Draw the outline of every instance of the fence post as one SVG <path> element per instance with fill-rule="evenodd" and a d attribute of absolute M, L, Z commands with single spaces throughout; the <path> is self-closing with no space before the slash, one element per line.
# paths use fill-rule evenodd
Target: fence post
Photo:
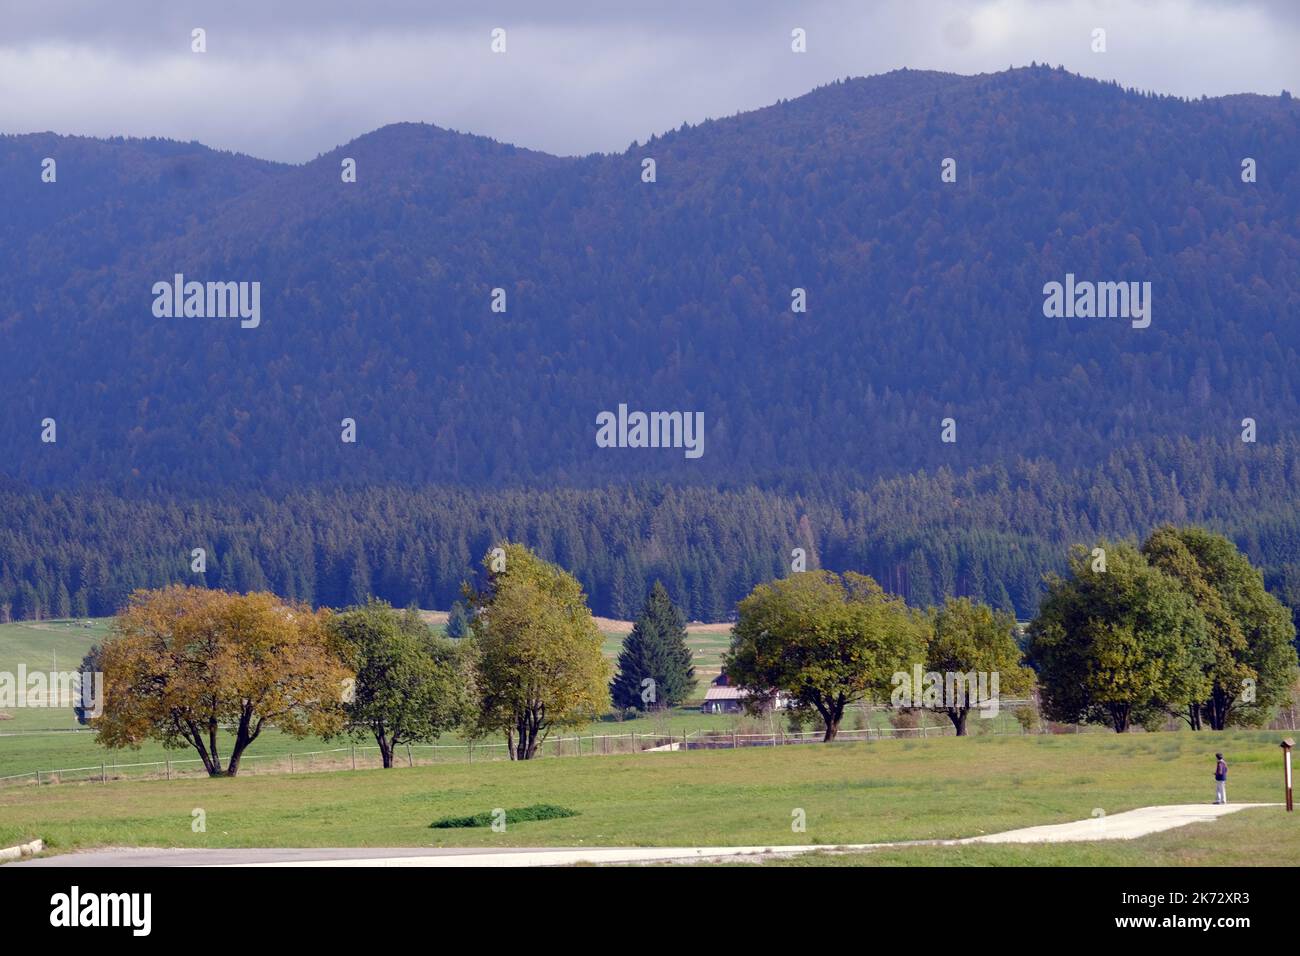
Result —
<path fill-rule="evenodd" d="M 169 782 L 171 778 L 170 769 L 170 761 L 167 757 L 165 761 L 166 767 L 166 778 Z"/>
<path fill-rule="evenodd" d="M 106 765 L 103 763 L 101 763 L 101 783 L 106 783 Z"/>
<path fill-rule="evenodd" d="M 468 762 L 472 764 L 472 740 L 467 744 L 468 750 Z"/>
<path fill-rule="evenodd" d="M 351 748 L 351 759 L 352 769 L 355 770 L 356 768 L 356 754 L 355 752 L 356 748 L 354 743 Z"/>
<path fill-rule="evenodd" d="M 41 783 L 41 772 L 39 769 L 36 773 L 36 781 L 39 787 Z"/>
<path fill-rule="evenodd" d="M 294 773 L 294 755 L 292 752 L 289 754 L 290 768 L 290 774 Z"/>
<path fill-rule="evenodd" d="M 407 746 L 408 756 L 408 767 L 413 767 L 413 758 L 411 746 L 408 742 Z"/>
<path fill-rule="evenodd" d="M 737 734 L 733 729 L 732 740 L 732 749 L 737 749 Z"/>

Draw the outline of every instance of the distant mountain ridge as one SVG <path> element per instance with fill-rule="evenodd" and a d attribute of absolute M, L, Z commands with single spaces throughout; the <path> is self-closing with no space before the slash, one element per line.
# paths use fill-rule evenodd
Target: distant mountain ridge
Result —
<path fill-rule="evenodd" d="M 161 140 L 95 140 L 39 134 L 0 137 L 0 446 L 7 451 L 0 474 L 34 484 L 233 486 L 380 482 L 568 486 L 637 478 L 680 482 L 765 481 L 811 473 L 877 476 L 946 465 L 960 470 L 1025 455 L 1072 467 L 1102 460 L 1114 448 L 1181 436 L 1229 440 L 1255 417 L 1261 443 L 1300 434 L 1300 393 L 1291 370 L 1300 354 L 1300 108 L 1290 96 L 1181 101 L 1038 67 L 971 77 L 908 70 L 833 84 L 756 111 L 679 129 L 617 154 L 563 159 L 421 124 L 389 125 L 297 167 Z M 1042 285 L 1070 274 L 1103 281 L 1151 281 L 1154 305 L 1151 328 L 1133 330 L 1126 321 L 1044 318 Z M 705 413 L 705 455 L 696 461 L 669 450 L 597 448 L 595 415 L 618 406 Z M 226 319 L 155 319 L 149 289 L 177 273 L 199 280 L 261 282 L 263 323 L 253 330 Z M 57 159 L 57 183 L 40 182 L 41 159 Z M 791 313 L 792 289 L 806 289 L 808 313 Z M 356 159 L 358 182 L 340 181 L 342 158 Z M 955 419 L 957 443 L 940 442 L 940 421 Z M 342 419 L 356 420 L 357 443 L 340 442 Z M 40 442 L 43 419 L 57 421 L 58 442 Z M 1243 158 L 1256 160 L 1258 182 L 1241 182 Z M 944 158 L 956 159 L 957 182 L 940 182 Z M 490 311 L 494 288 L 506 290 L 508 312 Z M 655 159 L 657 182 L 641 181 L 644 158 Z"/>

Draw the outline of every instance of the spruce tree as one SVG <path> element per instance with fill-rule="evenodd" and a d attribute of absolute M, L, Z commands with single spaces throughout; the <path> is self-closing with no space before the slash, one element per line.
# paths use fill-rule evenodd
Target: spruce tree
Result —
<path fill-rule="evenodd" d="M 619 658 L 619 672 L 611 686 L 611 695 L 616 706 L 643 710 L 674 706 L 686 700 L 696 685 L 691 652 L 686 643 L 686 628 L 683 614 L 672 602 L 662 583 L 656 581 L 631 632 L 625 640 Z M 642 686 L 647 678 L 653 681 L 653 693 L 647 695 L 648 686 Z"/>
<path fill-rule="evenodd" d="M 460 600 L 454 601 L 449 612 L 445 630 L 448 637 L 458 639 L 468 636 L 470 629 L 470 619 L 465 604 Z"/>

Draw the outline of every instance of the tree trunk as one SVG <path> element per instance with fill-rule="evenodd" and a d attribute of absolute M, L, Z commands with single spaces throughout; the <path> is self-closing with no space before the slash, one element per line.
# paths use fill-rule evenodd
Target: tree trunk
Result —
<path fill-rule="evenodd" d="M 1130 709 L 1126 706 L 1116 706 L 1111 708 L 1112 717 L 1114 729 L 1116 733 L 1125 733 L 1128 729 L 1130 714 Z"/>
<path fill-rule="evenodd" d="M 515 730 L 519 738 L 512 754 L 514 759 L 529 760 L 533 758 L 543 737 L 542 726 L 544 718 L 544 709 L 533 705 L 516 713 Z"/>
<path fill-rule="evenodd" d="M 218 776 L 220 772 L 219 764 L 214 764 L 213 758 L 204 744 L 202 734 L 197 725 L 191 721 L 184 721 L 181 730 L 182 737 L 195 748 L 199 755 L 205 770 L 211 776 Z"/>
<path fill-rule="evenodd" d="M 1221 688 L 1215 687 L 1212 692 L 1210 699 L 1203 705 L 1207 720 L 1212 730 L 1222 730 L 1226 727 L 1232 703 L 1231 696 L 1224 692 Z"/>
<path fill-rule="evenodd" d="M 826 699 L 818 695 L 812 701 L 813 705 L 823 720 L 825 727 L 823 742 L 832 742 L 836 737 L 842 721 L 847 701 L 843 694 L 835 698 Z"/>
<path fill-rule="evenodd" d="M 959 708 L 948 708 L 946 712 L 953 724 L 957 736 L 967 736 L 967 720 L 970 707 L 961 707 Z"/>
<path fill-rule="evenodd" d="M 227 765 L 226 776 L 234 778 L 237 774 L 243 752 L 251 741 L 248 737 L 244 722 L 241 723 L 231 755 Z"/>
<path fill-rule="evenodd" d="M 242 709 L 234 746 L 227 766 L 226 775 L 230 777 L 235 777 L 238 771 L 240 760 L 244 751 L 257 738 L 261 725 L 260 720 L 256 729 L 251 728 L 252 706 L 247 701 Z"/>
<path fill-rule="evenodd" d="M 208 771 L 211 776 L 218 776 L 222 774 L 222 769 L 221 760 L 219 756 L 218 739 L 219 728 L 216 719 L 211 719 L 208 723 L 209 751 L 211 759 L 211 766 Z"/>
<path fill-rule="evenodd" d="M 383 768 L 387 769 L 391 769 L 393 765 L 393 752 L 396 745 L 396 738 L 390 741 L 386 734 L 382 733 L 376 734 L 376 738 L 381 754 Z"/>

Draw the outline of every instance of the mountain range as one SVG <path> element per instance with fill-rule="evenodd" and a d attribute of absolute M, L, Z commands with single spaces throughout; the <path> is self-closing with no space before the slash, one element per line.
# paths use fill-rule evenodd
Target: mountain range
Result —
<path fill-rule="evenodd" d="M 763 109 L 668 132 L 617 154 L 557 157 L 423 124 L 388 125 L 303 165 L 284 165 L 174 141 L 27 134 L 0 136 L 0 438 L 2 474 L 24 485 L 203 488 L 373 483 L 572 487 L 633 478 L 677 483 L 788 482 L 810 474 L 873 478 L 941 466 L 962 470 L 1026 457 L 1079 468 L 1160 439 L 1237 440 L 1249 416 L 1263 444 L 1300 433 L 1300 392 L 1292 374 L 1300 345 L 1300 107 L 1289 94 L 1182 100 L 1037 66 L 977 77 L 909 70 L 835 83 Z M 693 459 L 672 448 L 598 448 L 597 415 L 619 408 L 703 413 L 705 453 Z M 260 282 L 260 324 L 244 329 L 237 318 L 155 316 L 153 286 L 180 274 L 200 282 Z M 1118 318 L 1047 318 L 1043 287 L 1067 279 L 1152 284 L 1149 328 Z M 341 441 L 343 419 L 356 421 L 356 443 Z M 44 158 L 56 160 L 56 181 L 41 181 Z M 57 422 L 57 442 L 41 441 L 45 419 Z M 341 176 L 344 159 L 355 160 L 356 182 Z M 804 290 L 806 313 L 791 310 L 796 289 Z"/>

